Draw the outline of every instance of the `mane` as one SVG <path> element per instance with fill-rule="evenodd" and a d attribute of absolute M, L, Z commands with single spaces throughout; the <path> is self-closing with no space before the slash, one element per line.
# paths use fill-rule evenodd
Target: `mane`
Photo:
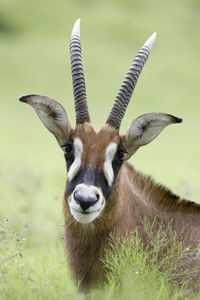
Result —
<path fill-rule="evenodd" d="M 163 212 L 183 212 L 200 213 L 200 204 L 182 198 L 173 193 L 173 192 L 161 184 L 156 183 L 151 176 L 144 175 L 140 172 L 135 170 L 131 165 L 127 164 L 128 168 L 131 169 L 134 174 L 133 179 L 134 188 L 136 188 L 143 199 L 147 203 L 154 208 Z"/>

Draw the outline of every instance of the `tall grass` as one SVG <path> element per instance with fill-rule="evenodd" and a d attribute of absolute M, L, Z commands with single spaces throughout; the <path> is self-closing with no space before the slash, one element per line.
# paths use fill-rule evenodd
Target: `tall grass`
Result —
<path fill-rule="evenodd" d="M 112 250 L 107 252 L 104 261 L 107 270 L 108 286 L 112 286 L 112 290 L 117 299 L 128 299 L 132 294 L 131 299 L 178 299 L 192 292 L 188 284 L 195 274 L 199 274 L 200 266 L 188 269 L 188 262 L 197 251 L 199 249 L 193 249 L 185 246 L 182 240 L 172 230 L 169 223 L 167 227 L 162 224 L 158 224 L 156 220 L 151 224 L 147 219 L 143 219 L 143 225 L 148 238 L 148 246 L 144 246 L 143 242 L 139 238 L 137 230 L 126 237 L 121 241 L 114 238 L 111 239 Z"/>
<path fill-rule="evenodd" d="M 5 280 L 7 280 L 9 269 L 14 265 L 18 263 L 19 257 L 22 257 L 23 253 L 24 238 L 23 238 L 18 234 L 14 232 L 10 232 L 8 229 L 7 225 L 8 219 L 5 219 L 0 225 L 0 281 Z"/>
<path fill-rule="evenodd" d="M 110 239 L 111 250 L 106 251 L 105 257 L 100 259 L 103 261 L 106 273 L 106 283 L 99 283 L 99 288 L 84 296 L 78 293 L 77 289 L 74 285 L 67 270 L 62 252 L 61 245 L 54 249 L 48 249 L 44 252 L 40 251 L 30 259 L 30 253 L 27 258 L 23 250 L 24 242 L 24 238 L 15 233 L 11 233 L 6 221 L 1 224 L 0 231 L 0 268 L 1 273 L 0 282 L 0 299 L 87 299 L 91 300 L 98 299 L 116 300 L 135 299 L 156 299 L 161 300 L 186 298 L 184 299 L 198 299 L 198 295 L 192 297 L 190 288 L 188 285 L 192 277 L 200 271 L 200 266 L 188 270 L 187 265 L 187 260 L 192 258 L 198 249 L 186 248 L 180 240 L 172 231 L 170 225 L 166 228 L 163 224 L 151 223 L 145 218 L 143 224 L 147 235 L 149 239 L 149 244 L 146 248 L 139 237 L 137 230 L 120 240 L 116 240 L 112 235 Z"/>

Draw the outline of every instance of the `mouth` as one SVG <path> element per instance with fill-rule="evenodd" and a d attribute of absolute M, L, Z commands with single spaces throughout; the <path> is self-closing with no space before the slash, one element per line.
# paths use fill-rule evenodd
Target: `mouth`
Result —
<path fill-rule="evenodd" d="M 92 222 L 97 218 L 99 217 L 101 210 L 101 208 L 95 209 L 97 210 L 89 211 L 85 211 L 81 209 L 72 207 L 70 207 L 70 210 L 72 215 L 75 219 L 78 222 L 83 224 L 87 224 Z"/>
<path fill-rule="evenodd" d="M 97 210 L 92 211 L 88 212 L 83 210 L 79 210 L 74 208 L 72 208 L 75 212 L 85 215 L 89 215 L 95 213 L 100 212 L 101 208 L 100 208 Z"/>

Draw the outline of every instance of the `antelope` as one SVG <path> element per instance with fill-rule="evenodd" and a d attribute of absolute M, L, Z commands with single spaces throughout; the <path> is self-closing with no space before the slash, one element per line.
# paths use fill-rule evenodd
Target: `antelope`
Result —
<path fill-rule="evenodd" d="M 105 272 L 103 264 L 100 258 L 104 256 L 105 250 L 109 249 L 109 236 L 113 233 L 118 238 L 123 238 L 127 232 L 131 232 L 138 227 L 145 242 L 144 232 L 141 222 L 141 217 L 146 217 L 150 220 L 156 219 L 166 224 L 170 222 L 173 230 L 178 236 L 183 228 L 186 241 L 192 241 L 193 247 L 198 247 L 200 240 L 200 205 L 180 198 L 163 186 L 157 184 L 150 178 L 136 171 L 127 161 L 140 147 L 148 144 L 156 138 L 164 128 L 172 124 L 181 123 L 182 119 L 166 113 L 148 113 L 140 116 L 133 121 L 126 134 L 119 134 L 120 125 L 139 76 L 148 57 L 157 34 L 153 33 L 136 55 L 116 97 L 114 104 L 104 125 L 99 131 L 95 131 L 91 124 L 87 101 L 86 91 L 82 61 L 82 57 L 80 37 L 80 18 L 75 22 L 72 32 L 70 44 L 70 54 L 74 97 L 75 101 L 76 123 L 75 129 L 72 128 L 66 112 L 62 105 L 48 97 L 34 94 L 21 96 L 19 100 L 28 104 L 33 107 L 40 119 L 49 131 L 53 134 L 64 153 L 67 169 L 67 176 L 63 204 L 65 227 L 66 251 L 72 275 L 76 282 L 80 282 L 81 290 L 88 290 L 105 280 Z M 188 261 L 188 265 L 195 264 L 199 261 L 198 255 L 192 261 Z"/>

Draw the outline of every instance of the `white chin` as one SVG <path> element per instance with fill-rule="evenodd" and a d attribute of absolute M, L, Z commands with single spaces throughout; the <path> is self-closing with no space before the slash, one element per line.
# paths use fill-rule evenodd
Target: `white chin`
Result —
<path fill-rule="evenodd" d="M 96 219 L 99 215 L 100 211 L 92 212 L 85 214 L 84 213 L 75 211 L 73 208 L 70 208 L 71 213 L 76 220 L 77 221 L 80 223 L 85 224 L 87 224 L 91 222 Z"/>

